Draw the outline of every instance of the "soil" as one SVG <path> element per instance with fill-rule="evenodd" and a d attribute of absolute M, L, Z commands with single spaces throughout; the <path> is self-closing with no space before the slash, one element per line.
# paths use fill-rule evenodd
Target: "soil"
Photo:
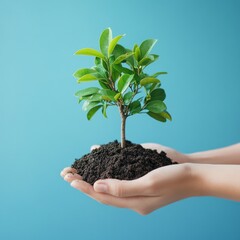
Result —
<path fill-rule="evenodd" d="M 162 151 L 159 154 L 156 150 L 146 149 L 141 146 L 142 145 L 132 143 L 129 141 L 126 142 L 126 147 L 121 149 L 120 143 L 116 140 L 105 145 L 101 145 L 100 148 L 94 150 L 90 153 L 85 155 L 79 159 L 75 159 L 75 161 L 71 166 L 76 169 L 79 175 L 83 176 L 83 180 L 93 185 L 95 181 L 99 179 L 114 178 L 122 180 L 131 180 L 136 179 L 157 168 L 173 164 L 177 164 L 165 155 L 167 154 Z"/>

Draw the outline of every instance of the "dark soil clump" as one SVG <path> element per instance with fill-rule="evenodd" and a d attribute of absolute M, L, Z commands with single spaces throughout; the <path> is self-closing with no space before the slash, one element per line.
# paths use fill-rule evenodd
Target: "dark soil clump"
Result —
<path fill-rule="evenodd" d="M 114 178 L 122 180 L 131 180 L 136 179 L 157 168 L 173 164 L 176 164 L 171 159 L 167 157 L 165 152 L 158 153 L 156 150 L 146 149 L 138 144 L 134 144 L 127 140 L 126 146 L 123 150 L 118 141 L 114 141 L 107 144 L 103 145 L 99 148 L 94 150 L 90 153 L 85 155 L 80 159 L 76 159 L 72 166 L 72 167 L 76 169 L 79 175 L 83 176 L 83 180 L 93 185 L 95 181 L 99 179 Z"/>

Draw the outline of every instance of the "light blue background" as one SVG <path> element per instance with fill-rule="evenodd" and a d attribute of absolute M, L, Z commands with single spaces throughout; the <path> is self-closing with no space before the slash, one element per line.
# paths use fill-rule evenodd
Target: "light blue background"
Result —
<path fill-rule="evenodd" d="M 167 104 L 174 121 L 162 124 L 143 116 L 132 117 L 128 123 L 128 138 L 135 142 L 158 142 L 175 148 L 184 152 L 191 152 L 221 147 L 238 142 L 240 134 L 240 93 L 240 31 L 240 5 L 238 0 L 179 0 L 143 1 L 139 0 L 119 1 L 102 0 L 34 1 L 0 0 L 0 177 L 0 239 L 6 240 L 21 239 L 29 240 L 64 239 L 122 239 L 240 239 L 239 220 L 240 204 L 232 201 L 212 198 L 193 198 L 175 203 L 144 217 L 130 211 L 101 205 L 72 188 L 60 178 L 59 173 L 62 168 L 71 164 L 75 158 L 87 153 L 91 144 L 104 143 L 119 137 L 119 121 L 117 109 L 111 111 L 107 121 L 99 114 L 89 123 L 73 95 L 80 87 L 71 75 L 77 68 L 91 66 L 92 58 L 73 56 L 74 51 L 84 47 L 98 48 L 98 38 L 101 31 L 108 26 L 112 27 L 114 35 L 127 33 L 122 43 L 130 47 L 136 42 L 140 42 L 147 38 L 155 38 L 159 40 L 153 52 L 160 54 L 160 60 L 148 71 L 152 72 L 162 70 L 170 73 L 161 78 L 167 93 Z"/>

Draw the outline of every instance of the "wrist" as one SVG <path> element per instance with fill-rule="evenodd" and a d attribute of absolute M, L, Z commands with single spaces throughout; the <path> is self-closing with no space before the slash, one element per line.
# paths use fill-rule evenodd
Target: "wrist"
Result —
<path fill-rule="evenodd" d="M 187 197 L 202 196 L 208 195 L 207 194 L 207 187 L 205 183 L 204 182 L 204 172 L 201 167 L 204 164 L 199 164 L 191 162 L 187 162 L 189 163 L 183 163 L 184 167 L 186 185 L 187 193 Z"/>

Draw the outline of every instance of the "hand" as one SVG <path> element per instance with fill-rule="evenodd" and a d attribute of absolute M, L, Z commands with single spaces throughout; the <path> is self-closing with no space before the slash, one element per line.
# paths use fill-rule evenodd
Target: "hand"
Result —
<path fill-rule="evenodd" d="M 192 181 L 190 181 L 190 167 L 186 164 L 178 164 L 157 169 L 136 180 L 129 181 L 113 179 L 98 180 L 93 186 L 81 180 L 81 176 L 77 174 L 75 169 L 71 168 L 66 168 L 61 172 L 61 176 L 67 181 L 71 183 L 71 185 L 101 203 L 113 206 L 131 209 L 143 215 L 145 215 L 163 206 L 187 197 L 191 196 L 192 185 Z M 182 163 L 186 161 L 186 155 L 180 153 L 170 148 L 157 144 L 151 143 L 142 144 L 142 146 L 146 148 L 155 149 L 159 152 L 163 150 L 175 161 Z M 91 147 L 91 150 L 99 147 L 99 145 L 95 145 Z"/>
<path fill-rule="evenodd" d="M 153 170 L 144 176 L 135 180 L 128 181 L 124 180 L 110 179 L 99 180 L 95 182 L 93 186 L 82 180 L 81 176 L 78 175 L 76 169 L 70 168 L 66 168 L 61 172 L 61 176 L 75 188 L 83 192 L 94 199 L 102 203 L 113 206 L 131 209 L 143 215 L 145 215 L 163 206 L 182 199 L 193 196 L 211 196 L 240 201 L 240 167 L 239 163 L 240 145 L 238 144 L 224 148 L 188 155 L 181 154 L 174 150 L 157 144 L 141 144 L 145 147 L 155 149 L 158 151 L 164 150 L 172 160 L 183 164 L 170 165 Z M 91 150 L 100 146 L 96 145 L 91 148 Z M 228 164 L 221 164 L 226 162 Z"/>
<path fill-rule="evenodd" d="M 128 208 L 139 213 L 139 214 L 146 215 L 159 208 L 174 202 L 194 195 L 193 186 L 193 182 L 191 178 L 191 167 L 187 164 L 177 164 L 156 169 L 142 177 L 135 180 L 128 181 L 124 180 L 110 179 L 99 180 L 95 182 L 94 187 L 86 182 L 81 180 L 81 176 L 77 175 L 75 169 L 66 168 L 61 174 L 67 182 L 71 182 L 71 186 L 79 190 L 95 200 L 104 204 L 124 208 Z"/>

